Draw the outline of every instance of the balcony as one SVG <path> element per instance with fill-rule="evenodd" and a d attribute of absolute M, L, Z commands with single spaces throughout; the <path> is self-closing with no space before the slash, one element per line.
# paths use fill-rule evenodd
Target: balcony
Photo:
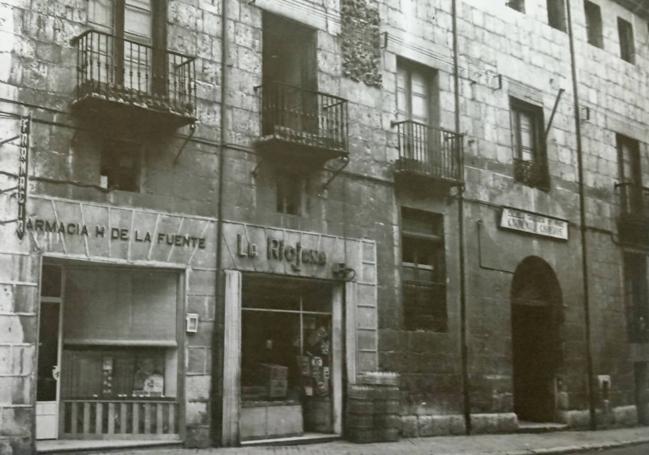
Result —
<path fill-rule="evenodd" d="M 261 133 L 257 146 L 260 152 L 284 160 L 288 160 L 294 164 L 312 164 L 321 165 L 328 160 L 348 156 L 348 119 L 347 100 L 331 95 L 304 89 L 280 83 L 267 83 L 254 88 L 260 101 Z"/>
<path fill-rule="evenodd" d="M 159 130 L 169 127 L 176 128 L 196 121 L 196 97 L 194 57 L 142 44 L 98 31 L 90 30 L 72 39 L 72 43 L 77 49 L 77 80 L 76 95 L 71 107 L 86 118 L 92 117 L 106 124 L 121 123 L 125 125 L 147 124 Z"/>
<path fill-rule="evenodd" d="M 411 120 L 392 123 L 397 129 L 399 157 L 395 164 L 395 178 L 399 180 L 410 181 L 420 185 L 422 179 L 435 182 L 447 186 L 459 185 L 463 182 L 462 163 L 462 151 L 463 145 L 462 136 L 448 130 L 436 128 Z"/>
<path fill-rule="evenodd" d="M 618 221 L 618 234 L 621 241 L 628 244 L 633 244 L 645 246 L 649 246 L 649 188 L 643 187 L 632 182 L 624 182 L 615 184 L 615 189 L 619 192 L 620 210 Z"/>
<path fill-rule="evenodd" d="M 514 170 L 514 179 L 526 185 L 548 191 L 550 186 L 549 177 L 549 172 L 546 163 L 541 161 L 531 161 L 514 158 L 513 162 Z"/>

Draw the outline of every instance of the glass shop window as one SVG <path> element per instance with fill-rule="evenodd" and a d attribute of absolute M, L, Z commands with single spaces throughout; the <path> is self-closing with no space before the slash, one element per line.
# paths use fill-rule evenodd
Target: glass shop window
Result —
<path fill-rule="evenodd" d="M 241 370 L 242 404 L 241 437 L 245 439 L 297 436 L 309 432 L 333 433 L 332 400 L 332 334 L 331 289 L 321 284 L 297 284 L 292 282 L 249 278 L 244 280 L 242 319 L 242 347 Z M 282 423 L 271 423 L 282 418 Z"/>
<path fill-rule="evenodd" d="M 175 398 L 177 391 L 177 286 L 178 276 L 173 272 L 85 268 L 66 268 L 63 334 L 63 361 L 61 389 L 63 399 L 112 399 Z"/>

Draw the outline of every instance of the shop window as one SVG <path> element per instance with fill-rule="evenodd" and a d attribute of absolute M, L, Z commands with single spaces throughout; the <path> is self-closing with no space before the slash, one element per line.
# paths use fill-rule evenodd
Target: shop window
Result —
<path fill-rule="evenodd" d="M 647 262 L 645 254 L 633 254 L 629 253 L 624 256 L 625 295 L 628 314 L 628 324 L 629 338 L 631 342 L 640 343 L 645 343 L 649 342 L 649 295 L 647 283 Z"/>
<path fill-rule="evenodd" d="M 277 175 L 277 201 L 276 208 L 278 212 L 291 215 L 302 215 L 302 201 L 303 187 L 304 183 L 302 178 L 297 174 L 285 172 L 279 172 Z"/>
<path fill-rule="evenodd" d="M 558 30 L 566 32 L 566 26 L 565 7 L 564 0 L 547 0 L 548 24 L 552 27 Z"/>
<path fill-rule="evenodd" d="M 602 18 L 600 6 L 588 0 L 585 0 L 584 4 L 588 43 L 599 48 L 603 48 Z"/>
<path fill-rule="evenodd" d="M 118 190 L 135 192 L 139 191 L 139 180 L 141 165 L 141 145 L 136 143 L 121 141 L 107 141 L 104 145 L 101 156 L 100 185 L 109 190 Z"/>
<path fill-rule="evenodd" d="M 624 60 L 630 63 L 635 63 L 635 48 L 632 24 L 625 20 L 618 17 L 617 21 L 618 25 L 618 31 L 620 47 L 620 57 Z"/>
<path fill-rule="evenodd" d="M 306 432 L 332 433 L 334 429 L 333 422 L 333 387 L 332 336 L 331 289 L 319 283 L 309 282 L 305 280 L 277 280 L 252 277 L 245 277 L 243 283 L 242 309 L 241 390 L 242 410 L 240 428 L 242 440 L 292 436 L 300 436 Z"/>
<path fill-rule="evenodd" d="M 510 102 L 511 109 L 512 139 L 514 158 L 514 178 L 518 181 L 532 187 L 537 187 L 545 190 L 549 189 L 549 175 L 545 150 L 543 111 L 542 107 L 533 105 L 511 97 Z"/>
<path fill-rule="evenodd" d="M 524 13 L 525 11 L 525 4 L 524 0 L 507 0 L 506 5 L 511 8 L 520 12 Z"/>
<path fill-rule="evenodd" d="M 444 236 L 443 229 L 443 219 L 442 215 L 406 208 L 402 208 L 402 227 L 401 244 L 402 264 L 401 269 L 403 291 L 402 295 L 404 328 L 408 330 L 426 330 L 440 332 L 447 332 L 446 284 Z"/>

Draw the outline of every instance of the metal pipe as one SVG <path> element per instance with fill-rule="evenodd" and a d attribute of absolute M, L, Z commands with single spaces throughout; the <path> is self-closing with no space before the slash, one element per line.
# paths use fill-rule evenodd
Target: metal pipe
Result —
<path fill-rule="evenodd" d="M 580 108 L 578 90 L 578 81 L 572 24 L 570 0 L 566 1 L 567 19 L 573 88 L 574 108 L 574 113 L 578 167 L 579 204 L 580 220 L 580 231 L 582 254 L 581 267 L 582 265 L 583 301 L 586 336 L 586 352 L 590 422 L 590 427 L 593 431 L 597 428 L 595 399 L 594 392 L 595 388 L 593 372 L 593 365 L 591 341 L 590 310 L 588 268 L 588 254 L 587 243 L 585 199 L 582 140 L 581 139 Z"/>
<path fill-rule="evenodd" d="M 462 388 L 463 398 L 463 410 L 466 434 L 471 434 L 472 428 L 470 394 L 469 390 L 470 386 L 468 368 L 467 324 L 466 301 L 466 283 L 465 260 L 464 231 L 464 178 L 457 189 L 458 195 L 458 239 L 459 249 L 458 253 L 460 281 L 460 333 L 461 355 Z M 457 14 L 457 0 L 452 0 L 453 64 L 454 93 L 455 129 L 455 133 L 460 135 L 460 109 L 458 47 Z M 464 173 L 462 157 L 460 155 L 460 172 Z"/>
<path fill-rule="evenodd" d="M 220 98 L 220 119 L 218 172 L 217 207 L 216 263 L 215 280 L 215 301 L 218 308 L 218 300 L 222 298 L 222 251 L 223 217 L 224 168 L 226 145 L 226 103 L 228 42 L 227 37 L 227 11 L 228 0 L 222 0 L 221 33 L 221 75 Z M 213 445 L 220 446 L 222 441 L 223 413 L 222 398 L 224 394 L 223 383 L 220 378 L 223 373 L 224 360 L 223 342 L 225 319 L 225 303 L 223 300 L 220 315 L 216 319 L 217 326 L 213 331 L 212 348 L 211 407 L 211 415 L 212 419 L 210 431 Z M 215 308 L 215 315 L 219 314 Z"/>

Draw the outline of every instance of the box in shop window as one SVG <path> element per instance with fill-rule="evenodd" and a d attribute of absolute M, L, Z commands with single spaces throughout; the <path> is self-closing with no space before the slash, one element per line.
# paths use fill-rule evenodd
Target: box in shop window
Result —
<path fill-rule="evenodd" d="M 280 365 L 263 363 L 259 365 L 259 373 L 260 385 L 266 386 L 269 399 L 270 398 L 285 398 L 287 394 L 288 382 L 288 367 Z"/>

